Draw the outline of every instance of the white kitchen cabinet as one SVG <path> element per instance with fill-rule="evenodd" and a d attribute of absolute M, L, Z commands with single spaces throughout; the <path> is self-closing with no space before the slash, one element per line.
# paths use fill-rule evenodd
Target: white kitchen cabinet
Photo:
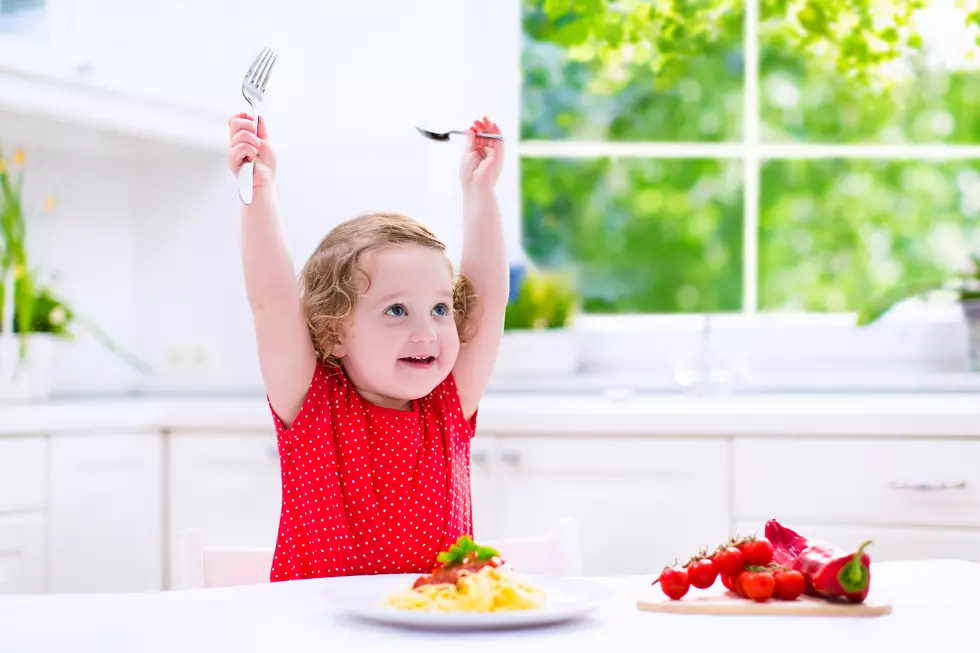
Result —
<path fill-rule="evenodd" d="M 163 529 L 163 435 L 157 431 L 100 434 L 86 433 L 55 433 L 50 436 L 47 557 L 47 589 L 52 592 L 107 592 L 156 590 L 162 587 Z"/>
<path fill-rule="evenodd" d="M 729 535 L 730 521 L 728 503 L 729 469 L 729 442 L 719 439 L 681 439 L 516 437 L 500 436 L 492 487 L 484 478 L 482 509 L 496 510 L 500 527 L 491 537 L 532 535 L 546 532 L 557 518 L 570 517 L 577 523 L 585 574 L 652 574 L 676 558 L 684 560 L 700 548 L 722 541 Z M 498 497 L 496 505 L 486 499 L 490 494 Z"/>
<path fill-rule="evenodd" d="M 0 594 L 36 594 L 45 592 L 45 579 L 44 518 L 42 514 L 25 514 L 21 515 L 0 515 Z"/>
<path fill-rule="evenodd" d="M 833 439 L 789 438 L 774 439 L 735 439 L 733 460 L 735 517 L 742 532 L 763 532 L 765 522 L 771 517 L 809 537 L 830 540 L 845 548 L 853 548 L 869 538 L 875 541 L 869 552 L 874 560 L 957 558 L 980 562 L 980 441 L 852 438 Z"/>
<path fill-rule="evenodd" d="M 843 438 L 786 438 L 777 439 L 736 439 L 734 444 L 735 508 L 738 520 L 764 520 L 770 517 L 819 523 L 980 528 L 980 441 Z"/>
<path fill-rule="evenodd" d="M 39 511 L 43 509 L 46 500 L 48 472 L 48 444 L 46 438 L 40 435 L 27 435 L 23 436 L 0 436 L 0 514 L 7 512 Z"/>
<path fill-rule="evenodd" d="M 500 472 L 499 446 L 495 438 L 481 434 L 471 440 L 471 493 L 473 512 L 473 535 L 476 540 L 499 537 L 501 526 L 499 481 L 496 479 Z"/>
<path fill-rule="evenodd" d="M 67 48 L 80 74 L 90 83 L 126 94 L 133 94 L 176 105 L 228 113 L 231 102 L 240 97 L 239 84 L 249 62 L 238 61 L 238 66 L 230 70 L 235 52 L 233 35 L 238 13 L 219 0 L 201 0 L 194 2 L 133 2 L 129 0 L 87 0 L 83 3 L 72 3 L 66 8 L 71 26 Z"/>
<path fill-rule="evenodd" d="M 273 549 L 276 543 L 281 507 L 281 477 L 275 433 L 270 430 L 250 432 L 177 432 L 169 434 L 168 461 L 170 559 L 174 560 L 174 554 L 180 532 L 187 528 L 201 529 L 203 545 L 251 546 Z M 170 575 L 171 586 L 175 579 L 175 570 L 171 564 Z"/>

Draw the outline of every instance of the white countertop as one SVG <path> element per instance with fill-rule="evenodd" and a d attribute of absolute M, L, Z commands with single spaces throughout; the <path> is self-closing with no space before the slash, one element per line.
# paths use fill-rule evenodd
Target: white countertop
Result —
<path fill-rule="evenodd" d="M 698 396 L 642 394 L 612 397 L 596 393 L 562 393 L 490 393 L 483 399 L 478 420 L 479 432 L 492 434 L 752 436 L 785 435 L 829 436 L 839 435 L 933 437 L 980 437 L 980 393 L 923 394 L 771 394 L 715 396 Z M 75 431 L 204 430 L 272 430 L 271 418 L 264 396 L 223 397 L 207 395 L 195 397 L 96 398 L 27 403 L 0 403 L 0 435 Z"/>
<path fill-rule="evenodd" d="M 494 632 L 442 633 L 384 627 L 338 614 L 324 597 L 329 578 L 223 589 L 139 594 L 0 596 L 0 651 L 15 653 L 61 651 L 194 653 L 198 651 L 335 651 L 341 653 L 378 651 L 475 653 L 504 650 L 510 653 L 557 651 L 571 652 L 686 651 L 717 653 L 723 651 L 794 652 L 948 651 L 957 653 L 980 650 L 980 632 L 976 628 L 976 588 L 980 582 L 980 565 L 950 560 L 876 564 L 872 569 L 874 586 L 886 593 L 893 605 L 892 614 L 874 618 L 669 615 L 636 611 L 636 598 L 651 578 L 600 579 L 618 591 L 615 599 L 597 612 L 580 621 L 542 628 Z"/>

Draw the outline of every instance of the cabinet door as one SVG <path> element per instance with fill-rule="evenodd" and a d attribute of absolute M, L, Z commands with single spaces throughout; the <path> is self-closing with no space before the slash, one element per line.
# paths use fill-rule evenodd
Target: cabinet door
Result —
<path fill-rule="evenodd" d="M 554 519 L 571 516 L 577 523 L 585 574 L 648 574 L 657 572 L 674 559 L 685 560 L 699 549 L 722 541 L 729 535 L 728 482 L 728 443 L 723 440 L 640 439 L 523 437 L 519 439 L 501 438 L 501 456 L 504 468 L 501 480 L 503 536 L 514 537 L 544 533 Z"/>
<path fill-rule="evenodd" d="M 187 528 L 201 529 L 203 545 L 264 547 L 271 550 L 275 547 L 281 508 L 281 478 L 275 432 L 257 431 L 252 433 L 222 433 L 184 432 L 171 434 L 169 444 L 169 524 L 171 547 L 176 547 L 180 531 Z M 175 578 L 175 570 L 171 568 L 171 583 Z M 176 549 L 171 548 L 171 560 Z"/>
<path fill-rule="evenodd" d="M 809 538 L 830 541 L 847 550 L 856 550 L 862 542 L 871 539 L 873 544 L 866 550 L 873 562 L 948 559 L 956 559 L 980 563 L 980 530 L 906 528 L 869 525 L 838 525 L 784 522 L 786 526 Z M 763 534 L 764 524 L 756 522 L 739 522 L 738 532 Z"/>
<path fill-rule="evenodd" d="M 48 562 L 47 587 L 50 592 L 107 592 L 159 590 L 162 586 L 163 533 L 162 528 L 162 499 L 163 435 L 157 432 L 100 435 L 77 433 L 53 434 L 50 441 L 50 484 L 47 558 Z"/>
<path fill-rule="evenodd" d="M 45 504 L 48 473 L 48 444 L 45 436 L 36 435 L 0 437 L 0 513 L 9 512 L 31 512 L 43 510 Z"/>
<path fill-rule="evenodd" d="M 32 594 L 41 593 L 45 591 L 44 568 L 44 520 L 41 514 L 0 516 L 0 594 Z"/>
<path fill-rule="evenodd" d="M 500 468 L 497 443 L 494 438 L 478 435 L 471 442 L 471 486 L 474 536 L 476 540 L 496 538 L 500 536 L 500 511 L 499 476 Z"/>
<path fill-rule="evenodd" d="M 87 0 L 83 3 L 72 3 L 69 51 L 78 71 L 87 82 L 129 95 L 144 97 L 171 105 L 225 112 L 241 103 L 240 82 L 258 46 L 235 45 L 234 29 L 240 11 L 228 11 L 224 3 L 207 0 L 196 2 L 134 2 L 130 0 Z M 230 68 L 232 53 L 237 55 L 234 68 Z M 240 48 L 247 48 L 248 55 L 239 52 Z"/>

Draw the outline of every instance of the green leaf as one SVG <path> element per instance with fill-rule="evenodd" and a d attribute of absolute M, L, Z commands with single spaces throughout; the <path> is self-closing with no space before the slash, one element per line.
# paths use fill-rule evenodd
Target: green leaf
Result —
<path fill-rule="evenodd" d="M 866 326 L 877 320 L 898 303 L 907 299 L 934 291 L 943 289 L 951 279 L 958 278 L 954 275 L 933 277 L 898 287 L 886 293 L 869 303 L 858 312 L 857 326 Z"/>
<path fill-rule="evenodd" d="M 479 560 L 485 560 L 495 556 L 499 556 L 499 553 L 491 547 L 477 545 L 469 535 L 462 535 L 455 544 L 450 547 L 448 551 L 442 552 L 437 556 L 437 561 L 444 566 L 449 566 L 461 564 L 465 558 L 471 554 L 475 554 L 475 558 Z"/>

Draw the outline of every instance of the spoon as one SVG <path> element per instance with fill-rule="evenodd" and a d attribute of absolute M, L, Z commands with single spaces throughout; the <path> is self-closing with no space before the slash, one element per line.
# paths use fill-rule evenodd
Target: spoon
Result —
<path fill-rule="evenodd" d="M 415 128 L 424 136 L 430 139 L 438 141 L 448 141 L 451 134 L 464 135 L 468 132 L 464 131 L 458 130 L 451 130 L 447 132 L 433 132 L 417 127 Z M 477 132 L 475 136 L 497 140 L 503 140 L 503 136 L 499 134 L 488 133 L 484 132 Z"/>

